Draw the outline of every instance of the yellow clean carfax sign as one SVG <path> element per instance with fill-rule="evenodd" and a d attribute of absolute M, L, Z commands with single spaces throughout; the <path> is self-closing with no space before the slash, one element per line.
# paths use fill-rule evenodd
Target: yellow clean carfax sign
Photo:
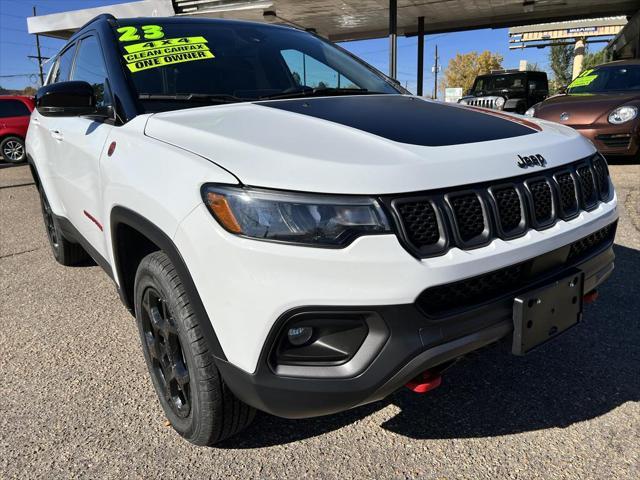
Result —
<path fill-rule="evenodd" d="M 164 66 L 179 63 L 214 58 L 215 57 L 208 47 L 206 39 L 202 36 L 192 37 L 173 38 L 154 41 L 149 41 L 125 46 L 124 48 L 128 53 L 123 56 L 130 71 L 135 72 Z"/>

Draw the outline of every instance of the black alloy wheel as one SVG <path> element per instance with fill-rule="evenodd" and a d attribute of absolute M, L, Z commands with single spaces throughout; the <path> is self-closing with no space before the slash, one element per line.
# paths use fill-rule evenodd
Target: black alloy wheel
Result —
<path fill-rule="evenodd" d="M 59 240 L 54 218 L 52 210 L 46 197 L 42 192 L 40 196 L 41 200 L 42 212 L 47 235 L 52 248 L 55 250 L 59 248 Z"/>
<path fill-rule="evenodd" d="M 171 315 L 166 301 L 160 293 L 153 287 L 148 287 L 143 294 L 141 317 L 141 325 L 144 336 L 144 342 L 143 347 L 148 354 L 152 364 L 151 373 L 155 378 L 160 386 L 165 398 L 175 415 L 181 418 L 186 418 L 191 410 L 191 394 L 190 383 L 191 379 L 175 323 Z"/>
<path fill-rule="evenodd" d="M 65 237 L 59 223 L 52 209 L 42 186 L 40 186 L 39 190 L 42 214 L 48 240 L 55 260 L 62 265 L 69 266 L 77 265 L 86 263 L 89 259 L 88 255 L 81 245 Z"/>
<path fill-rule="evenodd" d="M 209 320 L 195 314 L 193 300 L 183 284 L 176 268 L 165 252 L 156 250 L 143 258 L 137 268 L 134 286 L 134 308 L 144 356 L 153 385 L 164 413 L 174 430 L 184 438 L 196 445 L 212 445 L 232 436 L 250 424 L 255 415 L 255 410 L 236 397 L 227 386 L 218 369 L 213 351 L 203 327 Z"/>

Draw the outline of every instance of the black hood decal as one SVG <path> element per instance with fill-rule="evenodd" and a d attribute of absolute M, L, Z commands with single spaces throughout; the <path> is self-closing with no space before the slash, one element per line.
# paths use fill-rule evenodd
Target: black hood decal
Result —
<path fill-rule="evenodd" d="M 257 102 L 256 105 L 279 109 L 323 119 L 361 130 L 398 142 L 409 144 L 435 147 L 503 139 L 537 133 L 534 129 L 511 120 L 461 107 L 450 106 L 435 102 L 427 102 L 414 97 L 397 95 L 372 95 L 370 96 L 351 96 L 314 98 Z"/>

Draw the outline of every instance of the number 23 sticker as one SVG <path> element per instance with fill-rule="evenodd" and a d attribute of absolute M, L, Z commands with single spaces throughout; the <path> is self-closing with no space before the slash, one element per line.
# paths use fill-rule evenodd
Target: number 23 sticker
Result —
<path fill-rule="evenodd" d="M 117 29 L 117 32 L 121 34 L 119 38 L 119 42 L 128 42 L 142 39 L 137 28 L 132 26 L 125 26 Z M 152 40 L 161 39 L 165 35 L 161 26 L 157 25 L 144 25 L 139 28 L 141 28 L 144 39 Z"/>

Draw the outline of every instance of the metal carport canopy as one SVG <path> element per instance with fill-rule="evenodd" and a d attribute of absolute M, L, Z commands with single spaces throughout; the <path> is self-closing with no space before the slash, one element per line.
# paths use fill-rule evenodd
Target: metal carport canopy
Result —
<path fill-rule="evenodd" d="M 65 38 L 91 18 L 101 13 L 111 13 L 120 17 L 178 15 L 244 19 L 262 21 L 269 20 L 281 23 L 292 22 L 302 27 L 314 29 L 317 33 L 335 41 L 342 41 L 386 37 L 389 33 L 389 0 L 148 0 L 28 18 L 29 33 Z M 418 18 L 424 17 L 425 33 L 445 32 L 481 28 L 493 28 L 583 18 L 633 14 L 638 10 L 640 2 L 636 0 L 397 0 L 397 34 L 412 35 L 417 32 Z M 263 12 L 275 12 L 276 16 L 265 16 Z"/>

